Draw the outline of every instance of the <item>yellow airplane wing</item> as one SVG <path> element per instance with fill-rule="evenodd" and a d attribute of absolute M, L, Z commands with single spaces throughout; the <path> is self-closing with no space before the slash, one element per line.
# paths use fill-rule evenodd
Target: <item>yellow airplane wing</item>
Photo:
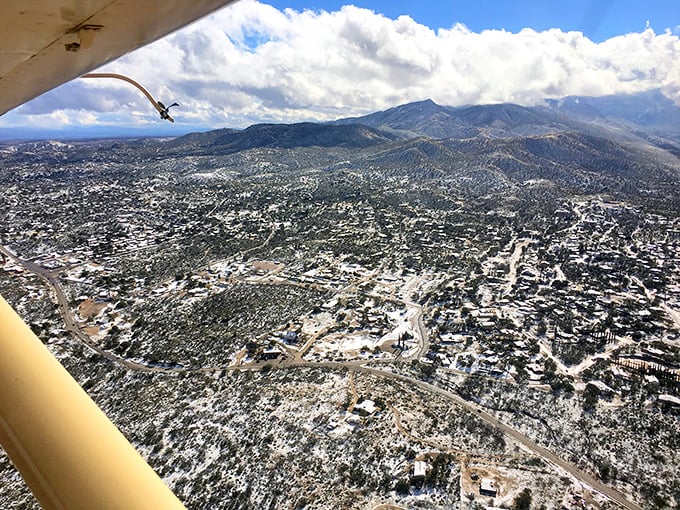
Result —
<path fill-rule="evenodd" d="M 185 508 L 132 446 L 4 300 L 0 297 L 0 432 L 0 442 L 44 510 L 93 510 L 118 509 L 135 510 L 180 509 Z"/>
<path fill-rule="evenodd" d="M 156 510 L 180 509 L 184 507 L 110 421 L 4 300 L 0 296 L 0 442 L 44 509 L 49 510 L 95 509 Z M 227 0 L 3 0 L 0 21 L 0 115 L 51 89 L 152 41 L 232 1 Z"/>

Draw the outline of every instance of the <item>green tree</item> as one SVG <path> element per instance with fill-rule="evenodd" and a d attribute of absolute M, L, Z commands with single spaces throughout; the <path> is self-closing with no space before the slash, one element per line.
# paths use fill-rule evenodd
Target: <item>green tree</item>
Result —
<path fill-rule="evenodd" d="M 555 375 L 557 367 L 557 366 L 554 360 L 550 358 L 546 359 L 546 360 L 544 364 L 544 369 L 545 377 L 548 381 L 552 380 Z"/>
<path fill-rule="evenodd" d="M 395 484 L 394 489 L 397 493 L 401 495 L 405 495 L 409 493 L 410 491 L 410 486 L 409 482 L 403 479 L 399 479 Z"/>
<path fill-rule="evenodd" d="M 532 500 L 531 489 L 526 488 L 514 499 L 513 506 L 513 510 L 529 510 L 531 506 Z"/>
<path fill-rule="evenodd" d="M 597 402 L 599 398 L 599 389 L 595 385 L 591 384 L 587 384 L 584 390 L 583 395 L 583 409 L 587 411 L 591 411 L 594 409 Z"/>

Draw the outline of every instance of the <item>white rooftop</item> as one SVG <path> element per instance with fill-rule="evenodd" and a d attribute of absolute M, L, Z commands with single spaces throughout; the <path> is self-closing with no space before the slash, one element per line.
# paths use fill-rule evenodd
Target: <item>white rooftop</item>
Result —
<path fill-rule="evenodd" d="M 424 461 L 415 461 L 414 466 L 414 477 L 425 477 L 426 475 L 427 463 Z"/>

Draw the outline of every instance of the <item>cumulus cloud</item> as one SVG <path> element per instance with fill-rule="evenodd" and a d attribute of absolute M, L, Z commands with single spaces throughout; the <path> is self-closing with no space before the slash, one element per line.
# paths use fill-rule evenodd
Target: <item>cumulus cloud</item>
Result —
<path fill-rule="evenodd" d="M 446 105 L 512 102 L 529 105 L 548 97 L 628 93 L 659 87 L 677 99 L 680 88 L 680 40 L 675 30 L 657 34 L 651 28 L 595 43 L 579 32 L 521 30 L 518 34 L 495 29 L 476 34 L 460 24 L 435 31 L 406 16 L 390 19 L 368 10 L 346 5 L 336 12 L 279 10 L 255 0 L 244 0 L 107 66 L 104 70 L 128 75 L 141 82 L 163 101 L 178 101 L 182 107 L 175 111 L 178 119 L 192 126 L 244 126 L 252 122 L 275 121 L 323 120 L 361 114 L 428 97 Z M 105 118 L 113 110 L 120 119 L 127 111 L 130 122 L 146 122 L 155 113 L 124 84 L 84 82 L 80 80 L 26 105 L 18 113 L 33 115 L 86 110 Z M 68 117 L 72 124 L 80 121 L 73 112 Z"/>
<path fill-rule="evenodd" d="M 132 87 L 115 87 L 110 84 L 96 88 L 90 87 L 82 80 L 75 80 L 40 96 L 22 107 L 21 112 L 26 115 L 35 115 L 48 114 L 56 110 L 82 110 L 90 112 L 107 113 L 130 107 L 144 105 L 141 98 Z"/>

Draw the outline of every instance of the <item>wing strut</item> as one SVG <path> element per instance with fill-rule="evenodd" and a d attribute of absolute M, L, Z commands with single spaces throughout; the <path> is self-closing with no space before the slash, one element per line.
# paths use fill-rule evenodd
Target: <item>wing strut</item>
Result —
<path fill-rule="evenodd" d="M 162 119 L 167 120 L 171 123 L 175 121 L 169 113 L 169 108 L 173 106 L 180 106 L 176 103 L 175 103 L 166 108 L 163 103 L 156 101 L 144 87 L 136 81 L 124 75 L 113 73 L 87 73 L 89 74 L 82 75 L 81 78 L 109 78 L 122 80 L 131 84 L 141 91 L 156 109 L 159 113 Z"/>
<path fill-rule="evenodd" d="M 0 442 L 43 508 L 47 510 L 121 510 L 183 510 L 184 507 L 146 462 L 6 302 L 0 298 Z"/>

